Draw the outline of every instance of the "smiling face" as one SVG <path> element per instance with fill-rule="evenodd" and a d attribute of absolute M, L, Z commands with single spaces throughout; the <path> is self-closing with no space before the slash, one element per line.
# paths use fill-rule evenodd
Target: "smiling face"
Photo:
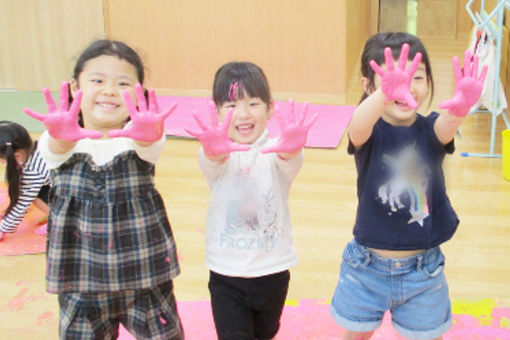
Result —
<path fill-rule="evenodd" d="M 77 90 L 80 89 L 83 93 L 81 108 L 85 128 L 106 132 L 111 129 L 121 129 L 129 115 L 121 91 L 128 90 L 135 101 L 134 86 L 138 81 L 136 68 L 124 59 L 121 59 L 116 56 L 103 55 L 87 60 L 82 71 L 79 75 L 77 81 L 73 79 L 71 83 L 71 92 L 74 97 Z"/>
<path fill-rule="evenodd" d="M 272 102 L 268 105 L 261 99 L 257 97 L 251 97 L 244 93 L 244 96 L 234 101 L 227 101 L 218 107 L 219 121 L 223 122 L 230 108 L 234 108 L 234 111 L 231 123 L 229 127 L 229 137 L 235 142 L 241 144 L 251 144 L 259 138 L 265 130 L 267 125 L 267 121 L 271 118 L 273 111 Z"/>
<path fill-rule="evenodd" d="M 408 106 L 406 102 L 397 100 L 387 103 L 382 118 L 387 122 L 393 125 L 397 125 L 410 126 L 416 120 L 416 110 Z M 427 75 L 425 64 L 421 63 L 414 75 L 410 87 L 410 91 L 418 105 L 418 109 L 427 98 L 429 93 L 429 79 Z M 379 88 L 381 85 L 381 79 L 379 75 L 375 73 L 374 80 L 374 88 Z M 365 91 L 370 94 L 372 92 L 365 77 L 362 81 Z M 380 66 L 385 69 L 385 65 Z"/>

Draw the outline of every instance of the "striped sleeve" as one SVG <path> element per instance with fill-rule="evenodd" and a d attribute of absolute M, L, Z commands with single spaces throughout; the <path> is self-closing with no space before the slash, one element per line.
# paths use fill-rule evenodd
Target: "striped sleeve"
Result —
<path fill-rule="evenodd" d="M 32 203 L 37 197 L 42 186 L 50 184 L 50 175 L 45 162 L 37 149 L 36 149 L 29 158 L 23 170 L 20 187 L 20 193 L 18 201 L 9 214 L 4 217 L 0 224 L 0 231 L 10 233 L 15 232 L 17 227 L 23 219 Z"/>

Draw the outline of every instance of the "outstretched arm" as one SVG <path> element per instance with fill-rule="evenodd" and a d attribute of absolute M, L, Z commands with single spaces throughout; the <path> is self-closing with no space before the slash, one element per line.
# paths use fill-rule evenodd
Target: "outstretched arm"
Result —
<path fill-rule="evenodd" d="M 374 125 L 384 112 L 387 103 L 396 100 L 405 101 L 411 108 L 416 109 L 417 104 L 410 91 L 410 87 L 413 75 L 420 65 L 422 54 L 417 52 L 407 70 L 406 65 L 409 54 L 409 44 L 403 44 L 396 68 L 390 47 L 385 48 L 385 58 L 386 70 L 382 69 L 375 61 L 371 60 L 370 65 L 374 71 L 381 77 L 381 86 L 374 91 L 362 102 L 358 106 L 355 110 L 350 123 L 349 134 L 350 141 L 357 147 L 362 145 L 369 139 Z"/>
<path fill-rule="evenodd" d="M 148 146 L 161 139 L 164 133 L 164 121 L 175 109 L 177 105 L 174 104 L 162 110 L 159 110 L 155 92 L 152 88 L 148 90 L 148 105 L 141 86 L 138 82 L 135 86 L 135 94 L 137 99 L 138 109 L 134 104 L 128 91 L 123 91 L 126 107 L 130 113 L 131 125 L 125 129 L 117 129 L 108 131 L 108 136 L 112 138 L 119 137 L 125 137 L 132 138 L 135 142 L 141 146 Z"/>
<path fill-rule="evenodd" d="M 85 138 L 102 138 L 102 133 L 98 131 L 81 128 L 78 123 L 78 118 L 82 95 L 81 91 L 76 91 L 76 96 L 69 107 L 68 101 L 69 95 L 69 87 L 67 82 L 62 82 L 60 91 L 59 106 L 56 106 L 50 92 L 47 88 L 42 89 L 48 109 L 48 113 L 44 115 L 27 108 L 23 108 L 23 111 L 31 117 L 40 121 L 44 124 L 50 136 L 49 149 L 56 154 L 62 154 L 70 150 L 78 140 Z"/>
<path fill-rule="evenodd" d="M 269 153 L 273 152 L 278 154 L 281 158 L 290 159 L 295 157 L 303 148 L 306 142 L 309 130 L 319 116 L 315 114 L 305 122 L 306 115 L 309 105 L 305 102 L 303 112 L 295 114 L 295 105 L 294 100 L 289 99 L 290 111 L 280 112 L 277 107 L 275 111 L 280 126 L 281 134 L 276 145 L 261 149 L 261 153 Z"/>
<path fill-rule="evenodd" d="M 199 126 L 200 130 L 185 129 L 189 134 L 197 138 L 201 142 L 205 154 L 209 160 L 218 164 L 223 163 L 228 158 L 230 153 L 234 151 L 245 151 L 249 150 L 249 146 L 236 144 L 227 136 L 233 113 L 233 108 L 229 110 L 222 124 L 218 123 L 215 105 L 212 101 L 209 103 L 210 125 L 205 124 L 200 117 L 195 113 L 193 113 L 193 117 Z"/>
<path fill-rule="evenodd" d="M 454 137 L 458 128 L 468 114 L 471 107 L 476 104 L 480 97 L 487 70 L 487 64 L 483 69 L 479 77 L 478 74 L 478 55 L 472 56 L 469 50 L 466 50 L 464 57 L 464 66 L 462 70 L 457 56 L 453 56 L 453 67 L 455 79 L 455 87 L 453 97 L 441 103 L 440 108 L 448 110 L 448 113 L 441 114 L 437 119 L 435 123 L 434 128 L 437 137 L 442 144 L 448 144 Z"/>

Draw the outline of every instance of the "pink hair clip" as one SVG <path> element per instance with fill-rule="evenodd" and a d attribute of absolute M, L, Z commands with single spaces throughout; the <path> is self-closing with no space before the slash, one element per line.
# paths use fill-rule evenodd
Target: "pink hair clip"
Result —
<path fill-rule="evenodd" d="M 235 82 L 231 84 L 229 89 L 228 96 L 231 101 L 235 101 L 236 100 L 238 96 L 239 84 L 238 82 Z"/>

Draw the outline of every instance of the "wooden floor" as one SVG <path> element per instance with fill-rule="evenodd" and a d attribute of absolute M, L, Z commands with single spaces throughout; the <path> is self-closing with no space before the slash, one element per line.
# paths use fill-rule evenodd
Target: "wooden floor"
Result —
<path fill-rule="evenodd" d="M 443 246 L 447 261 L 446 271 L 452 298 L 475 300 L 488 298 L 510 308 L 510 182 L 504 180 L 501 173 L 502 159 L 460 157 L 460 151 L 489 152 L 489 115 L 477 115 L 467 118 L 462 128 L 462 139 L 456 140 L 456 154 L 447 157 L 445 168 L 449 196 L 461 220 L 458 231 L 453 238 Z M 292 218 L 294 239 L 300 262 L 293 270 L 288 298 L 293 300 L 310 299 L 330 299 L 337 282 L 341 251 L 351 238 L 356 206 L 356 176 L 353 158 L 346 153 L 346 141 L 344 137 L 337 149 L 306 149 L 305 163 L 292 188 L 289 204 Z M 179 250 L 182 272 L 175 282 L 177 300 L 192 301 L 208 299 L 207 281 L 208 272 L 204 264 L 204 223 L 210 193 L 197 164 L 198 142 L 194 140 L 168 139 L 166 148 L 157 166 L 156 183 L 164 198 Z M 55 296 L 45 293 L 44 277 L 45 267 L 45 255 L 0 257 L 0 339 L 56 339 L 59 312 Z M 443 40 L 425 42 L 431 57 L 436 85 L 436 96 L 430 108 L 438 109 L 438 103 L 451 95 L 453 86 L 451 66 L 451 57 L 455 54 L 462 56 L 466 44 Z M 358 79 L 354 78 L 347 104 L 355 104 L 361 95 Z M 499 131 L 496 151 L 500 151 L 501 140 Z M 500 131 L 504 123 L 500 118 L 498 124 Z"/>

